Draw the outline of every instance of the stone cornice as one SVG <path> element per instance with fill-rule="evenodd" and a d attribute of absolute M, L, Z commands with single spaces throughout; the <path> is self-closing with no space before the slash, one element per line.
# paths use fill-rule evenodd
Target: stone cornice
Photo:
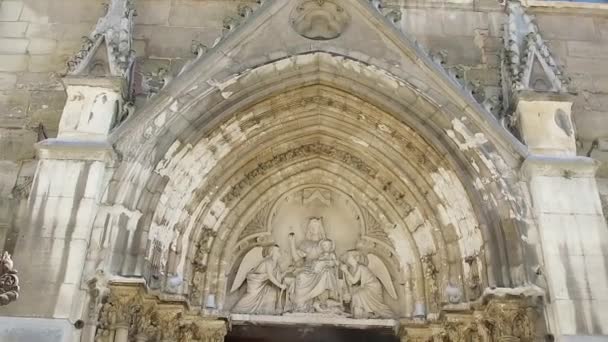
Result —
<path fill-rule="evenodd" d="M 553 177 L 576 178 L 594 178 L 600 163 L 592 158 L 580 156 L 565 156 L 561 157 L 536 155 L 531 155 L 526 158 L 521 168 L 522 176 L 527 180 L 536 177 Z"/>
<path fill-rule="evenodd" d="M 35 146 L 37 153 L 39 159 L 70 160 L 101 161 L 111 165 L 119 159 L 115 152 L 113 147 L 108 143 L 104 141 L 96 141 L 72 139 L 73 140 L 55 139 L 47 139 L 36 144 Z"/>
<path fill-rule="evenodd" d="M 608 16 L 608 4 L 602 3 L 579 2 L 561 1 L 539 0 L 522 0 L 521 3 L 531 13 L 537 13 L 541 12 L 558 14 L 581 15 Z"/>

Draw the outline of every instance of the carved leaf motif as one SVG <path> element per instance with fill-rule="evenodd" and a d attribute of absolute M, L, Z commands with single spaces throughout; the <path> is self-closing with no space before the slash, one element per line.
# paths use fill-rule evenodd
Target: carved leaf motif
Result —
<path fill-rule="evenodd" d="M 376 219 L 367 209 L 362 209 L 362 213 L 364 217 L 366 228 L 366 235 L 370 237 L 383 242 L 390 246 L 392 246 L 390 239 L 379 222 Z"/>
<path fill-rule="evenodd" d="M 267 224 L 268 216 L 272 207 L 272 203 L 268 203 L 263 206 L 261 210 L 256 214 L 252 220 L 246 227 L 240 235 L 239 240 L 241 240 L 249 236 L 265 232 L 268 229 Z"/>

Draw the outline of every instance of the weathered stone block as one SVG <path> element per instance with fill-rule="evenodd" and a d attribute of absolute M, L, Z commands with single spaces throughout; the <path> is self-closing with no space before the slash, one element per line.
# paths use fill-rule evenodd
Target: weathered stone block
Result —
<path fill-rule="evenodd" d="M 19 0 L 7 0 L 0 2 L 0 21 L 17 21 L 20 16 L 24 6 L 23 1 Z"/>
<path fill-rule="evenodd" d="M 140 26 L 136 26 L 135 39 L 144 40 L 147 42 L 146 53 L 149 57 L 174 58 L 182 57 L 187 58 L 192 58 L 191 43 L 194 39 L 206 45 L 211 46 L 216 38 L 220 35 L 221 30 L 218 27 L 217 31 L 207 29 L 195 28 L 173 27 L 138 25 Z"/>
<path fill-rule="evenodd" d="M 403 31 L 411 34 L 418 38 L 421 35 L 437 35 L 439 36 L 443 34 L 442 26 L 438 24 L 442 17 L 443 11 L 439 10 L 407 8 L 403 12 L 403 18 L 400 23 Z"/>
<path fill-rule="evenodd" d="M 567 41 L 568 53 L 570 56 L 590 58 L 608 59 L 608 44 L 604 43 L 596 42 L 570 41 L 568 43 Z M 606 61 L 604 65 L 608 66 L 608 61 Z"/>
<path fill-rule="evenodd" d="M 15 38 L 24 37 L 29 23 L 27 22 L 0 22 L 0 37 L 11 37 Z"/>
<path fill-rule="evenodd" d="M 24 5 L 20 18 L 21 21 L 26 21 L 32 23 L 39 23 L 43 24 L 49 22 L 49 16 L 48 18 L 49 9 L 54 3 L 50 1 L 28 1 Z"/>
<path fill-rule="evenodd" d="M 441 23 L 443 26 L 443 31 L 446 36 L 474 36 L 476 29 L 489 29 L 487 14 L 483 12 L 463 11 L 450 10 L 444 12 L 443 19 Z"/>
<path fill-rule="evenodd" d="M 0 91 L 0 112 L 1 116 L 22 117 L 26 115 L 29 102 L 29 94 L 27 91 L 17 90 L 10 91 Z"/>
<path fill-rule="evenodd" d="M 99 0 L 90 0 L 86 1 L 78 0 L 63 0 L 52 3 L 52 6 L 49 6 L 47 14 L 50 22 L 55 23 L 62 23 L 67 24 L 74 23 L 76 24 L 86 22 L 94 23 L 105 14 L 104 5 L 103 7 L 104 2 Z"/>
<path fill-rule="evenodd" d="M 43 38 L 61 40 L 80 40 L 82 36 L 90 33 L 95 26 L 95 23 L 84 23 L 62 24 L 59 23 L 51 24 L 31 23 L 26 33 L 26 37 L 31 38 Z"/>
<path fill-rule="evenodd" d="M 16 85 L 17 78 L 17 74 L 10 73 L 0 72 L 0 90 L 7 90 L 14 89 Z"/>
<path fill-rule="evenodd" d="M 60 91 L 64 90 L 63 86 L 60 81 L 59 75 L 55 73 L 34 73 L 24 72 L 18 74 L 17 79 L 17 83 L 16 87 L 22 90 L 45 91 L 54 91 L 52 90 Z"/>
<path fill-rule="evenodd" d="M 605 129 L 602 128 L 608 127 L 608 118 L 606 112 L 602 111 L 597 111 L 587 110 L 574 117 L 577 130 L 577 134 L 580 136 L 584 136 L 591 140 L 605 136 Z"/>
<path fill-rule="evenodd" d="M 153 0 L 147 1 L 138 4 L 137 11 L 136 24 L 155 25 L 167 25 L 169 17 L 171 10 L 171 6 L 172 2 L 165 0 Z"/>
<path fill-rule="evenodd" d="M 0 38 L 0 54 L 25 54 L 27 51 L 27 47 L 30 41 L 26 39 L 14 38 Z"/>
<path fill-rule="evenodd" d="M 598 38 L 596 32 L 593 18 L 588 17 L 548 14 L 537 14 L 536 19 L 541 33 L 545 39 L 576 40 L 586 41 L 590 40 L 594 40 Z"/>
<path fill-rule="evenodd" d="M 28 62 L 29 58 L 25 55 L 8 55 L 0 55 L 0 71 L 15 72 L 23 71 L 27 69 Z"/>
<path fill-rule="evenodd" d="M 30 117 L 30 125 L 34 127 L 41 123 L 46 127 L 54 131 L 57 129 L 66 98 L 65 92 L 61 91 L 46 91 L 44 92 L 33 92 L 31 95 L 31 99 L 28 113 Z"/>
<path fill-rule="evenodd" d="M 0 317 L 0 340 L 7 342 L 38 342 L 42 341 L 49 342 L 64 342 L 71 341 L 72 335 L 72 327 L 69 321 L 65 320 L 34 318 Z"/>
<path fill-rule="evenodd" d="M 190 27 L 212 27 L 221 28 L 223 18 L 230 16 L 237 16 L 237 7 L 238 3 L 228 3 L 221 1 L 209 1 L 202 7 L 198 1 L 186 0 L 184 1 L 174 2 L 170 12 L 169 25 L 173 26 Z"/>
<path fill-rule="evenodd" d="M 20 167 L 18 163 L 11 161 L 6 161 L 2 160 L 0 163 L 0 197 L 9 197 L 17 179 L 19 170 Z"/>
<path fill-rule="evenodd" d="M 28 52 L 31 54 L 50 54 L 54 52 L 57 46 L 57 41 L 53 39 L 46 39 L 32 38 L 28 47 Z"/>
<path fill-rule="evenodd" d="M 451 65 L 463 64 L 468 65 L 477 65 L 482 63 L 482 57 L 481 50 L 476 45 L 472 36 L 455 37 L 439 36 L 428 36 L 420 39 L 420 43 L 431 50 L 436 51 L 444 50 L 448 51 L 446 64 Z"/>
<path fill-rule="evenodd" d="M 34 158 L 35 153 L 34 144 L 37 140 L 37 134 L 30 130 L 22 129 L 20 130 L 0 128 L 0 159 L 5 160 L 22 160 Z"/>
<path fill-rule="evenodd" d="M 571 193 L 582 192 L 588 194 L 592 194 L 597 193 L 597 186 L 594 178 L 568 178 L 566 174 L 564 177 L 534 177 L 531 181 L 531 193 L 537 204 L 536 209 L 543 213 L 550 213 L 571 215 L 572 214 L 595 215 L 601 215 L 602 211 L 601 205 L 598 196 L 586 196 L 583 198 L 572 198 Z"/>
<path fill-rule="evenodd" d="M 31 72 L 52 72 L 61 71 L 66 69 L 66 62 L 67 58 L 63 56 L 53 55 L 31 55 L 30 57 L 28 69 Z"/>

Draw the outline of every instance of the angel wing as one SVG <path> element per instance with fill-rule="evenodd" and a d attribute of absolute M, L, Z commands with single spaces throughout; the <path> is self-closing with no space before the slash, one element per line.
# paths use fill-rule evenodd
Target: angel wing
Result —
<path fill-rule="evenodd" d="M 383 261 L 377 256 L 373 254 L 367 254 L 368 262 L 368 266 L 370 270 L 380 281 L 389 294 L 393 299 L 397 299 L 397 296 L 389 271 Z"/>
<path fill-rule="evenodd" d="M 245 255 L 240 264 L 235 277 L 232 287 L 230 291 L 231 293 L 239 289 L 245 280 L 248 274 L 263 261 L 262 251 L 263 247 L 254 247 Z"/>

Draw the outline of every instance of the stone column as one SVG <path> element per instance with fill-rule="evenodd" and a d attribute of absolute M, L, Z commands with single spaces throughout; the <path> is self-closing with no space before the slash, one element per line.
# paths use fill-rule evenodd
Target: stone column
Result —
<path fill-rule="evenodd" d="M 201 338 L 200 342 L 223 342 L 227 333 L 227 322 L 220 320 L 203 320 L 198 322 L 198 326 L 201 332 L 200 336 Z"/>
<path fill-rule="evenodd" d="M 106 187 L 109 171 L 115 159 L 113 150 L 106 139 L 121 106 L 123 79 L 116 77 L 90 77 L 74 76 L 63 79 L 67 94 L 67 99 L 61 119 L 57 138 L 45 140 L 37 145 L 39 160 L 29 201 L 30 215 L 29 226 L 24 228 L 15 248 L 14 258 L 16 263 L 26 265 L 22 272 L 22 298 L 20 305 L 14 306 L 9 314 L 41 317 L 63 335 L 78 339 L 81 330 L 75 329 L 73 323 L 84 318 L 87 284 L 80 284 L 93 222 L 100 199 Z M 36 330 L 36 324 L 29 323 L 28 329 Z"/>
<path fill-rule="evenodd" d="M 608 229 L 602 210 L 595 175 L 598 163 L 590 158 L 576 156 L 575 132 L 572 124 L 570 100 L 554 96 L 539 99 L 520 99 L 517 108 L 518 121 L 522 139 L 529 147 L 531 153 L 523 163 L 522 173 L 528 183 L 534 210 L 533 215 L 538 228 L 538 235 L 529 232 L 527 242 L 535 246 L 541 264 L 530 270 L 540 275 L 539 282 L 545 282 L 548 296 L 546 303 L 547 319 L 550 331 L 558 341 L 566 341 L 576 337 L 576 341 L 584 341 L 586 337 L 608 333 L 608 313 L 604 308 L 608 303 L 608 263 Z"/>
<path fill-rule="evenodd" d="M 115 333 L 113 342 L 129 342 L 128 340 L 129 330 L 129 326 L 125 324 L 121 324 L 123 325 L 118 325 L 114 327 Z"/>

